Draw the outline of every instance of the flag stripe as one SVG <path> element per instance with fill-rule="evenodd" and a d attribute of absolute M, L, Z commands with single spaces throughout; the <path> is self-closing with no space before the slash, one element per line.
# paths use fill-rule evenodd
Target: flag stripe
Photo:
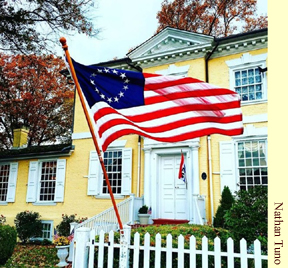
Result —
<path fill-rule="evenodd" d="M 145 120 L 145 116 L 142 122 L 137 123 L 132 121 L 118 113 L 107 114 L 107 111 L 105 114 L 98 122 L 100 136 L 102 136 L 102 133 L 114 125 L 127 124 L 137 126 L 143 130 L 149 132 L 153 133 L 162 132 L 191 124 L 201 123 L 209 121 L 211 122 L 226 123 L 241 121 L 242 119 L 241 114 L 238 114 L 236 109 L 236 113 L 235 115 L 235 109 L 227 111 L 224 117 L 219 117 L 214 113 L 209 111 L 193 112 L 189 112 L 177 114 L 170 115 L 164 118 L 158 118 L 150 120 Z"/>
<path fill-rule="evenodd" d="M 236 108 L 239 108 L 239 100 L 232 99 L 231 96 L 226 96 L 226 99 L 221 99 L 213 97 L 199 99 L 191 98 L 182 100 L 180 99 L 163 103 L 157 103 L 149 105 L 133 107 L 134 108 L 122 109 L 118 112 L 131 120 L 135 122 L 140 122 L 166 116 L 173 114 L 182 113 L 189 111 L 202 111 L 208 110 L 215 111 L 218 116 L 224 115 L 220 110 Z M 99 120 L 104 114 L 108 113 L 117 112 L 117 110 L 112 108 L 107 104 L 103 102 L 100 102 L 95 105 L 96 109 L 92 107 L 95 113 L 94 118 L 95 121 Z"/>
<path fill-rule="evenodd" d="M 201 129 L 201 128 L 192 132 L 190 132 L 179 134 L 174 135 L 174 134 L 168 137 L 155 137 L 154 135 L 150 135 L 141 131 L 138 131 L 132 128 L 128 128 L 128 127 L 124 129 L 125 126 L 115 132 L 110 134 L 111 135 L 106 135 L 106 137 L 101 139 L 103 145 L 102 146 L 103 150 L 106 150 L 109 144 L 118 138 L 132 133 L 144 136 L 148 138 L 156 140 L 162 142 L 176 142 L 183 141 L 203 136 L 213 134 L 218 134 L 231 136 L 240 135 L 243 133 L 243 128 L 242 124 L 239 124 L 237 128 L 234 124 L 230 129 L 223 129 L 210 127 Z"/>

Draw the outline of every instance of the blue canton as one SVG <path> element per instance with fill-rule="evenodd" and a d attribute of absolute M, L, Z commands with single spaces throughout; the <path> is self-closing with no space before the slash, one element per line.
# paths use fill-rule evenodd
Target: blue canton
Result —
<path fill-rule="evenodd" d="M 144 105 L 144 85 L 145 81 L 142 73 L 97 66 L 84 66 L 79 64 L 73 60 L 73 63 L 79 83 L 90 108 L 96 103 L 101 101 L 105 102 L 115 109 L 121 109 Z"/>

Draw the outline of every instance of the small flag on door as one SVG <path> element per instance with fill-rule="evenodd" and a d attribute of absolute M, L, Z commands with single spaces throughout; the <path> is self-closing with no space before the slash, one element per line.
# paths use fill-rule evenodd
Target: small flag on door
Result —
<path fill-rule="evenodd" d="M 182 180 L 185 184 L 186 182 L 186 169 L 184 160 L 184 156 L 182 152 L 181 153 L 181 159 L 179 171 L 178 178 Z"/>

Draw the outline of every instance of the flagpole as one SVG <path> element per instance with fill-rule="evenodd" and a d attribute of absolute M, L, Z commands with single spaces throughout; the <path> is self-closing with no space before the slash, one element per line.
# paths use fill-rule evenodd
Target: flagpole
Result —
<path fill-rule="evenodd" d="M 74 81 L 84 112 L 89 128 L 99 159 L 104 175 L 105 179 L 108 189 L 113 205 L 114 209 L 118 222 L 120 230 L 123 230 L 123 226 L 119 213 L 114 197 L 112 190 L 107 173 L 101 153 L 93 127 L 85 102 L 79 83 L 77 78 L 71 58 L 68 50 L 68 46 L 64 37 L 61 37 L 60 40 L 61 44 L 66 56 L 71 72 Z"/>

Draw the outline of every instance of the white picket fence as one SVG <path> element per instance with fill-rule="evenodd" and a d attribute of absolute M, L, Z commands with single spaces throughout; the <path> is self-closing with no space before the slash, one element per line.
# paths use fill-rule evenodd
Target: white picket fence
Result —
<path fill-rule="evenodd" d="M 105 235 L 104 231 L 100 231 L 99 241 L 95 242 L 95 230 L 89 231 L 90 237 L 86 235 L 86 242 L 83 240 L 81 244 L 88 247 L 86 251 L 87 256 L 83 256 L 83 251 L 81 251 L 81 257 L 86 263 L 81 264 L 78 259 L 77 268 L 94 268 L 94 251 L 97 246 L 97 268 L 104 268 L 104 260 L 106 257 L 107 268 L 115 267 L 114 254 L 114 249 L 118 248 L 120 252 L 119 254 L 120 258 L 118 267 L 123 268 L 128 268 L 129 253 L 133 252 L 133 264 L 129 267 L 138 268 L 150 268 L 150 256 L 153 251 L 155 255 L 154 260 L 154 268 L 161 268 L 161 254 L 165 253 L 165 258 L 166 268 L 172 268 L 172 255 L 177 253 L 177 268 L 200 268 L 206 268 L 210 267 L 221 268 L 225 267 L 230 268 L 234 268 L 236 259 L 241 268 L 249 268 L 253 266 L 248 266 L 248 260 L 251 259 L 255 268 L 261 268 L 264 260 L 267 262 L 269 256 L 261 254 L 261 244 L 259 240 L 255 240 L 253 250 L 247 248 L 247 242 L 243 238 L 240 243 L 240 253 L 234 252 L 234 242 L 230 237 L 227 241 L 227 252 L 221 251 L 221 241 L 217 236 L 214 240 L 214 251 L 208 250 L 208 239 L 204 236 L 202 239 L 201 249 L 196 249 L 196 239 L 193 235 L 189 239 L 189 249 L 183 247 L 185 238 L 180 234 L 177 241 L 178 247 L 176 248 L 172 246 L 172 235 L 168 234 L 166 238 L 166 247 L 162 247 L 162 237 L 158 233 L 155 238 L 155 244 L 152 245 L 149 232 L 144 235 L 144 244 L 140 245 L 140 233 L 134 234 L 134 241 L 133 245 L 129 245 L 131 231 L 126 226 L 126 233 L 123 241 L 118 244 L 114 243 L 114 231 L 110 231 L 108 240 L 105 241 Z M 201 267 L 197 261 L 197 255 L 201 255 Z M 225 257 L 227 263 L 223 267 L 221 263 Z M 76 254 L 78 249 L 78 242 L 76 242 Z M 104 258 L 105 250 L 108 255 Z M 189 264 L 186 262 L 189 255 Z M 143 254 L 139 255 L 142 250 Z M 139 266 L 140 261 L 143 263 Z M 140 256 L 143 256 L 141 261 Z M 78 239 L 82 240 L 79 236 Z"/>

